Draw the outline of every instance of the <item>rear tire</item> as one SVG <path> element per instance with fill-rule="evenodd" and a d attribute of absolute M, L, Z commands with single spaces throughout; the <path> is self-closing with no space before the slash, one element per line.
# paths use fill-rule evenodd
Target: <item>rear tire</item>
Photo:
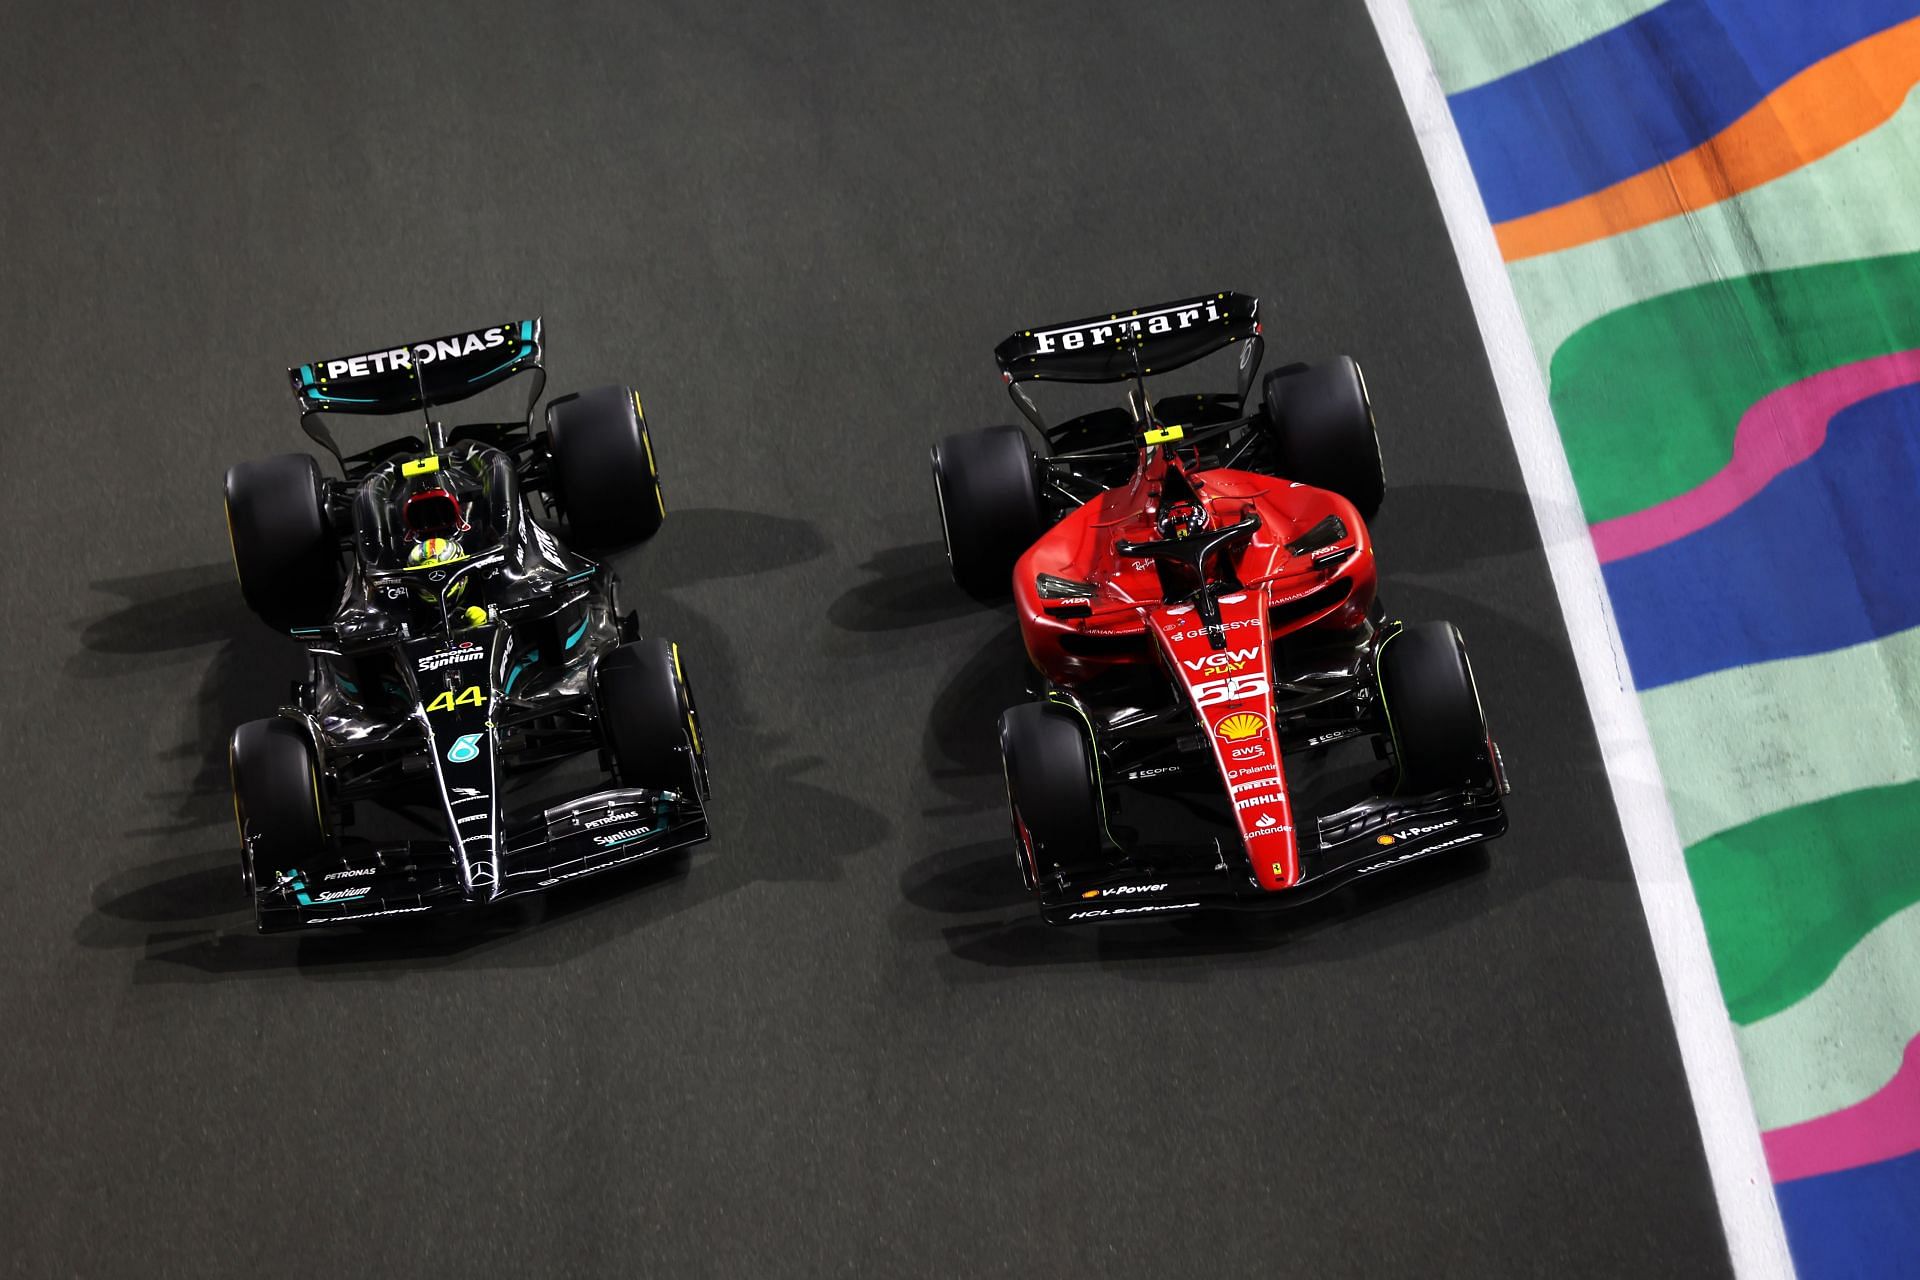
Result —
<path fill-rule="evenodd" d="M 230 467 L 225 477 L 225 505 L 232 552 L 241 591 L 250 608 L 267 624 L 282 631 L 325 626 L 333 621 L 346 583 L 337 540 L 328 515 L 318 463 L 308 454 L 287 454 Z"/>
<path fill-rule="evenodd" d="M 260 886 L 260 873 L 295 875 L 327 856 L 330 845 L 322 803 L 316 757 L 307 729 L 289 718 L 276 717 L 240 724 L 230 738 L 230 768 L 237 824 L 241 833 L 241 874 L 251 896 Z"/>
<path fill-rule="evenodd" d="M 645 639 L 621 645 L 599 660 L 597 682 L 603 732 L 620 785 L 692 793 L 704 799 L 708 793 L 704 748 L 694 703 L 675 645 L 661 639 Z"/>
<path fill-rule="evenodd" d="M 1276 370 L 1263 381 L 1263 400 L 1267 422 L 1275 441 L 1282 477 L 1339 494 L 1355 505 L 1364 519 L 1372 520 L 1383 503 L 1385 480 L 1374 419 L 1360 367 L 1351 357 L 1337 356 L 1323 364 L 1299 370 Z"/>
<path fill-rule="evenodd" d="M 1379 686 L 1400 771 L 1396 790 L 1417 794 L 1457 786 L 1484 785 L 1493 777 L 1485 721 L 1462 637 L 1450 622 L 1431 622 L 1408 625 L 1383 641 L 1379 659 Z"/>
<path fill-rule="evenodd" d="M 1007 425 L 945 437 L 932 449 L 932 465 L 948 558 L 954 579 L 968 593 L 982 599 L 1000 599 L 1010 594 L 1013 565 L 1044 531 L 1045 517 L 1040 493 L 1037 456 L 1020 427 Z"/>
<path fill-rule="evenodd" d="M 1074 870 L 1098 863 L 1102 856 L 1103 807 L 1096 776 L 1093 747 L 1081 722 L 1071 712 L 1045 703 L 1026 703 L 1009 708 L 1000 718 L 1000 741 L 1023 876 L 1032 889 L 1038 880 L 1058 870 Z"/>
<path fill-rule="evenodd" d="M 643 542 L 660 530 L 665 512 L 658 471 L 637 393 L 624 386 L 606 386 L 554 400 L 547 409 L 549 445 L 554 464 L 555 494 L 570 523 L 574 540 L 587 550 L 616 550 Z"/>

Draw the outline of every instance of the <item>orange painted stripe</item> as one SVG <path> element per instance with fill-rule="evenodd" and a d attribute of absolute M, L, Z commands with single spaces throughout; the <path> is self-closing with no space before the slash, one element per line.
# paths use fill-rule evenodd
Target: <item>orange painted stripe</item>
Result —
<path fill-rule="evenodd" d="M 1876 34 L 1813 65 L 1785 83 L 1713 138 L 1671 161 L 1576 200 L 1497 224 L 1494 229 L 1505 260 L 1515 261 L 1570 248 L 1716 204 L 1807 165 L 1885 123 L 1898 110 L 1920 77 L 1920 17 Z"/>

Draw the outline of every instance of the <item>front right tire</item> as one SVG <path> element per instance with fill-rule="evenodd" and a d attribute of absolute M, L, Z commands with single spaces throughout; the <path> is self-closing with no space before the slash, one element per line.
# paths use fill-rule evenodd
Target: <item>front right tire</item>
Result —
<path fill-rule="evenodd" d="M 230 740 L 230 767 L 236 822 L 240 832 L 242 875 L 250 895 L 261 886 L 261 876 L 297 875 L 328 855 L 330 845 L 316 756 L 310 735 L 303 725 L 284 716 L 246 722 L 235 729 Z"/>
<path fill-rule="evenodd" d="M 1047 703 L 1024 703 L 1008 709 L 1000 718 L 1000 742 L 1022 873 L 1030 889 L 1041 879 L 1060 870 L 1071 871 L 1096 864 L 1102 857 L 1103 811 L 1093 747 L 1082 721 L 1070 710 Z"/>

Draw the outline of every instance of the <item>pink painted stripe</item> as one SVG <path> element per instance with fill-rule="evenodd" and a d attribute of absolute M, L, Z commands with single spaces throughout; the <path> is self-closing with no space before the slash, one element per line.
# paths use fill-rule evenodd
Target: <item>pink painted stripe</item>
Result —
<path fill-rule="evenodd" d="M 1719 520 L 1750 499 L 1779 474 L 1811 457 L 1824 444 L 1830 420 L 1840 411 L 1874 395 L 1920 381 L 1920 349 L 1886 355 L 1827 370 L 1774 391 L 1748 408 L 1737 427 L 1732 457 L 1727 466 L 1696 488 L 1652 507 L 1595 524 L 1591 531 L 1600 562 L 1606 563 L 1648 551 L 1695 532 Z"/>
<path fill-rule="evenodd" d="M 1803 1123 L 1762 1133 L 1762 1141 L 1774 1182 L 1784 1182 L 1885 1161 L 1920 1150 L 1920 1036 L 1907 1046 L 1901 1067 L 1882 1089 L 1855 1105 Z"/>

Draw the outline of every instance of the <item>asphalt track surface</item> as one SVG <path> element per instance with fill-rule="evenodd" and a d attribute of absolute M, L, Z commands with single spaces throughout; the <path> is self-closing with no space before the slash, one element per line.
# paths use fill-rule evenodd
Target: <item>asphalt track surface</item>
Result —
<path fill-rule="evenodd" d="M 370 4 L 271 16 L 259 5 L 16 7 L 0 50 L 6 644 L 0 702 L 9 839 L 0 874 L 0 1251 L 14 1274 L 1704 1275 L 1727 1266 L 1658 980 L 1527 502 L 1419 154 L 1361 5 L 1266 6 L 466 5 L 435 12 Z M 1462 625 L 1518 788 L 1506 841 L 1281 921 L 1231 930 L 1048 931 L 1021 898 L 1006 840 L 992 722 L 1018 694 L 1020 652 L 1008 614 L 972 606 L 946 583 L 924 451 L 938 433 L 1011 418 L 988 353 L 1015 326 L 1219 287 L 1264 297 L 1271 359 L 1351 351 L 1367 365 L 1392 487 L 1377 529 L 1391 608 Z M 290 362 L 535 312 L 546 317 L 554 390 L 625 380 L 643 390 L 667 478 L 667 529 L 621 565 L 648 628 L 683 644 L 711 733 L 717 837 L 695 858 L 592 884 L 471 930 L 345 940 L 252 937 L 237 886 L 223 739 L 283 698 L 297 652 L 245 615 L 231 581 L 217 492 L 226 464 L 299 446 L 281 369 Z"/>

